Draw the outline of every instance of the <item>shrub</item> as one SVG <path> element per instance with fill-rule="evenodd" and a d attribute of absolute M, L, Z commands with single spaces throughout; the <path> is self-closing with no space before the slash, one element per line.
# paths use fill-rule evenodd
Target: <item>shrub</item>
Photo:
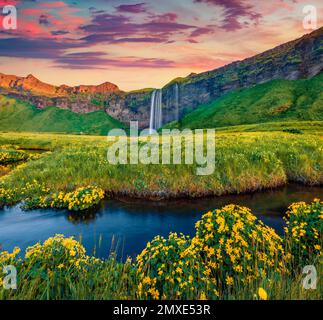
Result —
<path fill-rule="evenodd" d="M 221 209 L 210 212 L 203 215 L 201 220 L 196 223 L 196 235 L 192 240 L 192 250 L 199 254 L 203 262 L 208 276 L 216 280 L 219 290 L 226 290 L 236 285 L 245 285 L 265 277 L 270 273 L 275 274 L 279 274 L 287 272 L 286 262 L 288 261 L 290 255 L 285 254 L 283 247 L 283 240 L 277 235 L 273 229 L 265 225 L 254 216 L 248 208 L 235 205 L 227 205 Z"/>
<path fill-rule="evenodd" d="M 63 201 L 67 204 L 67 208 L 70 210 L 75 211 L 79 211 L 88 209 L 98 204 L 104 197 L 104 190 L 94 186 L 89 186 L 87 187 L 82 187 L 77 189 L 73 192 L 68 193 L 64 196 Z"/>
<path fill-rule="evenodd" d="M 181 234 L 179 237 L 176 233 L 170 233 L 168 239 L 160 236 L 156 236 L 137 257 L 137 266 L 139 282 L 137 292 L 138 298 L 149 299 L 183 299 L 191 299 L 196 296 L 195 293 L 198 292 L 199 280 L 198 274 L 200 273 L 201 264 L 198 263 L 198 257 L 194 257 L 192 252 L 190 252 L 190 238 Z"/>
<path fill-rule="evenodd" d="M 70 271 L 74 269 L 78 270 L 85 267 L 88 264 L 89 258 L 86 254 L 85 249 L 79 242 L 72 238 L 74 237 L 66 238 L 62 235 L 56 235 L 53 237 L 49 238 L 42 244 L 38 243 L 26 249 L 25 258 L 25 262 L 32 265 L 37 266 L 42 269 L 46 271 L 53 271 L 62 269 Z"/>
<path fill-rule="evenodd" d="M 17 269 L 20 276 L 19 286 L 23 287 L 27 285 L 31 288 L 25 294 L 29 294 L 42 296 L 45 288 L 48 297 L 63 296 L 68 296 L 72 294 L 73 290 L 73 285 L 78 281 L 86 281 L 87 277 L 95 271 L 100 269 L 103 262 L 95 257 L 87 256 L 85 249 L 81 244 L 72 237 L 66 238 L 62 235 L 55 235 L 42 243 L 38 243 L 26 249 L 25 256 L 21 263 L 16 263 Z"/>
<path fill-rule="evenodd" d="M 286 222 L 285 233 L 285 237 L 286 245 L 293 255 L 293 260 L 295 264 L 299 265 L 300 263 L 304 264 L 308 262 L 314 263 L 313 261 L 309 261 L 309 257 L 315 255 L 322 255 L 323 210 L 323 202 L 319 199 L 315 199 L 311 204 L 307 204 L 304 202 L 299 202 L 291 204 L 288 209 L 286 217 L 284 218 Z"/>
<path fill-rule="evenodd" d="M 43 195 L 36 197 L 27 198 L 23 204 L 23 208 L 28 210 L 38 208 L 52 208 L 61 209 L 65 208 L 72 211 L 81 211 L 89 209 L 97 205 L 104 197 L 104 190 L 98 187 L 94 186 L 88 186 L 79 188 L 71 192 L 66 193 L 62 191 L 51 195 Z"/>

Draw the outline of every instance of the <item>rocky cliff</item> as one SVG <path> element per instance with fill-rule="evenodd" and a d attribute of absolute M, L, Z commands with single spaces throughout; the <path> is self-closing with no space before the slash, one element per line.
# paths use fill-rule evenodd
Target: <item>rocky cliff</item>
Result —
<path fill-rule="evenodd" d="M 39 80 L 31 74 L 26 77 L 19 77 L 12 75 L 7 75 L 0 73 L 0 87 L 7 90 L 11 92 L 30 93 L 32 95 L 36 95 L 50 97 L 61 97 L 68 96 L 72 94 L 89 93 L 93 94 L 98 93 L 107 93 L 116 92 L 120 91 L 118 87 L 110 82 L 106 82 L 97 86 L 91 85 L 83 85 L 72 87 L 66 85 L 56 86 L 45 83 Z"/>
<path fill-rule="evenodd" d="M 174 86 L 178 83 L 179 91 L 179 116 L 181 117 L 188 112 L 193 110 L 198 106 L 214 100 L 233 90 L 250 87 L 276 79 L 281 79 L 294 80 L 304 78 L 310 78 L 322 72 L 323 68 L 323 27 L 315 31 L 298 39 L 279 46 L 275 48 L 250 58 L 240 61 L 235 62 L 215 70 L 199 74 L 193 74 L 186 78 L 180 78 L 174 80 L 163 88 L 163 102 L 165 109 L 165 114 L 172 114 L 175 99 L 174 94 Z"/>
<path fill-rule="evenodd" d="M 162 101 L 163 107 L 163 124 L 181 117 L 201 105 L 216 99 L 227 93 L 237 89 L 246 88 L 275 79 L 286 79 L 293 80 L 312 77 L 320 73 L 323 69 L 323 27 L 296 40 L 292 41 L 250 58 L 232 63 L 221 68 L 200 74 L 192 74 L 185 78 L 178 78 L 172 81 L 162 89 L 163 95 Z M 48 106 L 55 106 L 81 113 L 86 113 L 98 110 L 104 110 L 111 116 L 125 123 L 131 120 L 138 120 L 141 128 L 148 127 L 149 123 L 152 89 L 145 89 L 126 93 L 119 90 L 117 86 L 108 82 L 97 86 L 84 86 L 70 87 L 65 85 L 59 86 L 53 86 L 42 82 L 31 75 L 24 78 L 0 74 L 0 93 L 9 95 L 32 103 L 39 108 L 44 108 Z"/>
<path fill-rule="evenodd" d="M 129 123 L 132 119 L 139 121 L 141 127 L 145 127 L 149 122 L 150 96 L 153 89 L 147 89 L 135 91 L 127 93 L 122 91 L 114 84 L 107 82 L 97 86 L 83 85 L 72 87 L 64 85 L 56 86 L 42 82 L 32 75 L 25 77 L 19 77 L 12 75 L 7 75 L 0 73 L 0 93 L 24 101 L 30 102 L 38 108 L 43 109 L 50 106 L 55 106 L 64 109 L 68 109 L 77 113 L 87 113 L 100 110 L 104 110 L 113 117 L 125 123 Z"/>

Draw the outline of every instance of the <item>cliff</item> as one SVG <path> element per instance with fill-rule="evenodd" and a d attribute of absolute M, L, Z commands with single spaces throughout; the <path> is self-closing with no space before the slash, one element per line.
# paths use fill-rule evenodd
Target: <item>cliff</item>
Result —
<path fill-rule="evenodd" d="M 9 91 L 10 92 L 31 93 L 29 94 L 50 97 L 58 97 L 67 96 L 72 94 L 87 93 L 103 93 L 116 92 L 120 91 L 118 87 L 110 82 L 106 82 L 97 86 L 91 85 L 83 85 L 72 87 L 66 85 L 56 86 L 45 83 L 39 80 L 31 74 L 26 77 L 19 77 L 12 75 L 7 75 L 0 73 L 0 87 Z"/>
<path fill-rule="evenodd" d="M 239 89 L 247 88 L 276 79 L 294 80 L 312 77 L 319 74 L 323 69 L 323 26 L 321 28 L 296 40 L 281 45 L 275 48 L 242 61 L 238 61 L 217 69 L 199 74 L 191 74 L 185 78 L 176 78 L 163 88 L 163 124 L 167 123 L 183 116 L 201 105 L 213 101 L 227 93 Z M 86 113 L 104 109 L 106 113 L 122 122 L 127 123 L 131 120 L 138 120 L 141 128 L 149 126 L 150 109 L 152 89 L 145 89 L 126 93 L 122 91 L 115 85 L 109 82 L 96 86 L 87 86 L 83 85 L 71 87 L 65 85 L 55 86 L 44 83 L 30 75 L 25 78 L 0 74 L 0 93 L 27 101 L 42 109 L 50 106 L 54 106 L 80 113 Z"/>
<path fill-rule="evenodd" d="M 238 61 L 212 71 L 199 74 L 193 74 L 185 78 L 175 79 L 163 88 L 163 103 L 166 109 L 171 113 L 174 105 L 171 101 L 175 101 L 174 92 L 174 87 L 177 83 L 179 87 L 179 109 L 180 117 L 193 110 L 199 106 L 213 101 L 227 93 L 240 89 L 247 88 L 273 80 L 278 79 L 294 80 L 306 78 L 311 78 L 319 74 L 323 69 L 323 27 L 315 31 L 296 40 L 286 43 L 268 51 L 242 61 Z"/>

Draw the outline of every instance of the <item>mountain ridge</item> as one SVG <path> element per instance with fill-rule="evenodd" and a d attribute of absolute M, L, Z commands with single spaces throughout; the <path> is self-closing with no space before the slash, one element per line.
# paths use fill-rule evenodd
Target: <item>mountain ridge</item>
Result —
<path fill-rule="evenodd" d="M 295 46 L 303 41 L 309 40 L 318 37 L 322 36 L 323 32 L 323 26 L 317 29 L 298 38 L 276 46 L 263 52 L 259 53 L 255 55 L 241 60 L 237 60 L 218 68 L 200 73 L 197 74 L 193 73 L 184 79 L 194 80 L 214 72 L 220 72 L 238 64 L 244 63 L 248 63 L 261 58 L 279 50 L 287 50 Z M 312 73 L 305 73 L 301 76 L 310 77 L 319 73 L 322 70 L 323 66 L 322 64 L 319 66 L 314 66 L 314 69 Z M 296 80 L 291 78 L 290 80 Z"/>
<path fill-rule="evenodd" d="M 303 78 L 310 78 L 320 73 L 323 69 L 323 26 L 316 30 L 299 38 L 280 45 L 264 52 L 240 61 L 236 61 L 217 69 L 198 74 L 191 74 L 185 78 L 177 78 L 171 81 L 162 88 L 163 124 L 176 120 L 177 115 L 181 118 L 201 105 L 209 103 L 232 91 L 250 87 L 276 79 L 296 80 Z M 149 124 L 152 89 L 145 89 L 128 92 L 121 91 L 117 86 L 107 82 L 107 89 L 104 85 L 94 86 L 85 86 L 69 87 L 64 85 L 57 87 L 42 82 L 33 76 L 19 77 L 18 82 L 2 81 L 0 73 L 0 93 L 32 104 L 41 109 L 51 106 L 70 110 L 77 113 L 87 113 L 102 110 L 112 117 L 124 123 L 131 121 L 138 121 L 140 128 L 147 128 Z M 37 92 L 31 90 L 34 82 L 40 87 Z M 41 95 L 42 90 L 48 95 Z M 65 93 L 57 96 L 57 92 Z"/>
<path fill-rule="evenodd" d="M 175 128 L 180 129 L 186 129 L 219 128 L 240 125 L 244 125 L 273 122 L 306 121 L 323 121 L 323 92 L 321 88 L 323 87 L 323 72 L 311 79 L 291 80 L 274 80 L 248 88 L 238 90 L 228 93 L 220 98 L 208 104 L 202 105 L 186 115 L 177 122 L 173 122 L 166 125 L 165 128 L 171 129 Z"/>
<path fill-rule="evenodd" d="M 19 92 L 24 91 L 32 93 L 37 95 L 54 96 L 66 96 L 70 94 L 89 93 L 99 93 L 116 92 L 120 91 L 119 87 L 113 83 L 107 82 L 97 85 L 87 85 L 69 86 L 63 84 L 59 86 L 52 85 L 44 82 L 40 80 L 31 74 L 27 75 L 26 77 L 22 77 L 0 73 L 0 87 L 4 89 L 11 90 Z"/>

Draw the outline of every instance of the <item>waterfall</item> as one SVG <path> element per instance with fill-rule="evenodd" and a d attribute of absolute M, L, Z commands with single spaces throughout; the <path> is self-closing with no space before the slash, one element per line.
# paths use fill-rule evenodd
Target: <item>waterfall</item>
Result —
<path fill-rule="evenodd" d="M 151 100 L 150 115 L 149 134 L 150 132 L 151 134 L 153 129 L 154 123 L 154 114 L 155 104 L 156 90 L 154 90 L 152 94 Z"/>
<path fill-rule="evenodd" d="M 153 91 L 151 99 L 150 119 L 150 120 L 149 130 L 151 134 L 154 130 L 158 130 L 162 125 L 162 91 L 163 90 L 159 89 Z"/>

